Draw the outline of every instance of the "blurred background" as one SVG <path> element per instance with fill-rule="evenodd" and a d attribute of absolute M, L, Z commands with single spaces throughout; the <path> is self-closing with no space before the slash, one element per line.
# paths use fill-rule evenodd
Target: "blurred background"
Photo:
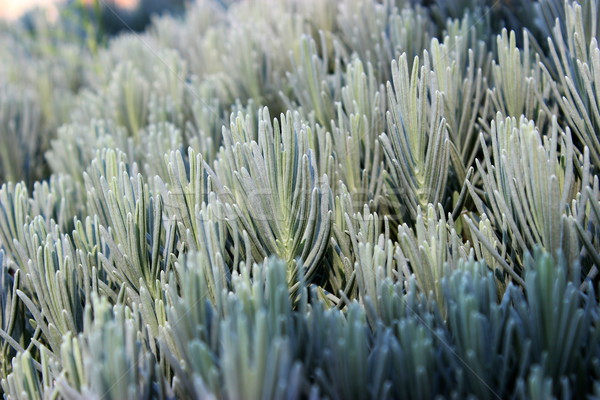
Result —
<path fill-rule="evenodd" d="M 89 111 L 78 108 L 87 101 L 80 100 L 94 93 L 108 81 L 120 82 L 113 75 L 124 74 L 132 68 L 120 60 L 144 60 L 144 48 L 132 56 L 131 49 L 140 49 L 136 35 L 124 35 L 132 31 L 142 32 L 160 15 L 178 27 L 188 6 L 196 0 L 0 0 L 0 91 L 0 183 L 24 181 L 31 190 L 35 182 L 48 178 L 50 171 L 45 156 L 60 127 L 73 120 L 75 113 L 85 114 Z M 148 69 L 154 68 L 147 61 Z M 150 59 L 156 61 L 153 54 Z"/>
<path fill-rule="evenodd" d="M 149 22 L 153 15 L 165 13 L 178 13 L 183 11 L 185 4 L 188 0 L 0 0 L 0 19 L 10 20 L 27 19 L 29 14 L 35 12 L 44 12 L 50 19 L 57 18 L 65 9 L 82 8 L 95 12 L 101 20 L 105 33 L 114 34 L 124 29 L 143 30 Z"/>
<path fill-rule="evenodd" d="M 31 9 L 37 6 L 38 7 L 51 8 L 55 9 L 56 0 L 0 0 L 0 17 L 6 19 L 16 19 L 22 16 L 26 12 Z"/>

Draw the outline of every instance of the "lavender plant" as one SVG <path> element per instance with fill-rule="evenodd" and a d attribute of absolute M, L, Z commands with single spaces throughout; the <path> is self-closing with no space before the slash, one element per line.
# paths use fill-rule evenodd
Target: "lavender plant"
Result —
<path fill-rule="evenodd" d="M 200 0 L 187 4 L 185 14 L 156 16 L 146 31 L 94 39 L 101 28 L 60 13 L 55 26 L 39 11 L 22 21 L 0 23 L 0 108 L 0 391 L 5 399 L 165 398 L 256 399 L 598 398 L 600 391 L 600 326 L 598 300 L 600 257 L 600 196 L 598 0 L 537 0 L 524 5 L 512 2 L 399 0 Z"/>

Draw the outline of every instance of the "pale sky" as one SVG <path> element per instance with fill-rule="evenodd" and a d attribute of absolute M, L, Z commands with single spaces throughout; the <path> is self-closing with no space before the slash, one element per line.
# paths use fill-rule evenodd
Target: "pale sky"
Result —
<path fill-rule="evenodd" d="M 13 19 L 18 17 L 24 13 L 28 9 L 34 6 L 50 6 L 65 0 L 0 0 L 0 18 L 4 18 Z M 116 3 L 125 8 L 132 7 L 136 5 L 138 0 L 114 0 L 113 3 Z"/>
<path fill-rule="evenodd" d="M 26 10 L 36 5 L 47 6 L 57 1 L 53 0 L 0 0 L 0 17 L 8 18 L 13 19 L 19 16 Z"/>

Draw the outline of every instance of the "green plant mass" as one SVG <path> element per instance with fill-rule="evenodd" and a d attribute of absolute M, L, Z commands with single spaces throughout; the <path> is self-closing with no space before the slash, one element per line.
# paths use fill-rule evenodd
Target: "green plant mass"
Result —
<path fill-rule="evenodd" d="M 488 1 L 484 0 L 207 0 L 175 1 L 142 1 L 138 10 L 118 10 L 114 1 L 66 2 L 54 18 L 38 10 L 15 22 L 0 21 L 0 392 L 5 399 L 516 399 L 600 399 L 600 6 L 599 0 Z M 153 13 L 170 5 L 177 13 Z"/>

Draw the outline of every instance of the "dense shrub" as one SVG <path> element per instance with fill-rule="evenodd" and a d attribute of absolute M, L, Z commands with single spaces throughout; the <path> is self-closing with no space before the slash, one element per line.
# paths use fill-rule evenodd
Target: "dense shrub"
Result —
<path fill-rule="evenodd" d="M 182 14 L 157 16 L 145 31 L 106 36 L 109 27 L 86 13 L 62 13 L 54 23 L 35 12 L 22 22 L 0 24 L 0 336 L 0 390 L 5 398 L 249 398 L 414 398 L 497 399 L 600 398 L 600 309 L 598 305 L 600 254 L 600 66 L 598 1 L 544 0 L 522 2 L 383 0 L 196 0 Z"/>

